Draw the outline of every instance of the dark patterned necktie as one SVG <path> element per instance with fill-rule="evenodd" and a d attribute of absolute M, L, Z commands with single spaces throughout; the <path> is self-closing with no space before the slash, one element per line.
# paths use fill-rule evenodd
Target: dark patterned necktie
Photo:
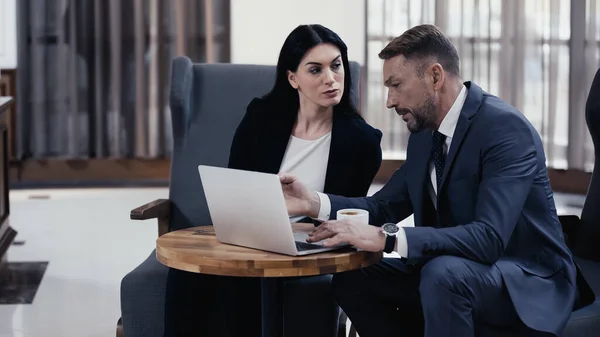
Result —
<path fill-rule="evenodd" d="M 437 131 L 434 131 L 433 134 L 432 154 L 432 159 L 435 166 L 436 173 L 437 187 L 437 194 L 439 194 L 443 172 L 444 172 L 445 156 L 443 150 L 443 146 L 446 136 Z"/>

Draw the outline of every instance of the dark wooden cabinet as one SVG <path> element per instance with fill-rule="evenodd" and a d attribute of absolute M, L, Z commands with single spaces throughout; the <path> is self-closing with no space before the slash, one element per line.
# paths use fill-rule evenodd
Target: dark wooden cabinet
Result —
<path fill-rule="evenodd" d="M 7 127 L 1 124 L 0 125 L 0 224 L 2 224 L 7 217 L 9 213 L 8 192 L 8 170 L 7 139 Z"/>
<path fill-rule="evenodd" d="M 16 69 L 2 69 L 0 72 L 0 97 L 12 97 L 12 102 L 4 108 L 4 120 L 3 124 L 5 124 L 7 128 L 7 148 L 9 161 L 13 161 L 17 159 L 16 156 L 16 86 Z"/>
<path fill-rule="evenodd" d="M 8 146 L 9 145 L 8 138 L 7 112 L 12 105 L 12 98 L 4 97 L 0 97 L 0 273 L 2 272 L 3 266 L 6 259 L 6 253 L 13 241 L 16 235 L 16 231 L 11 228 L 9 224 L 10 207 L 9 202 L 9 184 L 8 177 L 9 173 L 8 168 L 9 159 Z"/>

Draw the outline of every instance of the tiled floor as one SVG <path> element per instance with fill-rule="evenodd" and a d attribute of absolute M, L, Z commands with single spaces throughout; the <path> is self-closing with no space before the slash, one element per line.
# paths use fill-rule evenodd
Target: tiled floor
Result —
<path fill-rule="evenodd" d="M 9 251 L 9 261 L 21 262 L 28 261 L 49 261 L 48 266 L 33 303 L 29 305 L 0 305 L 0 337 L 115 337 L 115 325 L 120 314 L 119 285 L 122 277 L 146 258 L 154 246 L 157 233 L 156 221 L 137 222 L 129 220 L 129 211 L 145 202 L 169 196 L 165 188 L 149 188 L 144 189 L 93 189 L 17 191 L 11 191 L 11 224 L 18 232 L 17 240 L 24 241 L 24 245 L 12 246 Z M 583 197 L 558 195 L 559 212 L 579 214 Z M 371 194 L 381 187 L 373 186 Z"/>
<path fill-rule="evenodd" d="M 137 222 L 129 220 L 129 210 L 154 199 L 169 197 L 166 189 L 110 189 L 13 191 L 10 196 L 11 204 L 10 224 L 18 231 L 17 240 L 25 241 L 24 245 L 11 247 L 9 251 L 9 261 L 50 261 L 32 305 L 0 305 L 0 337 L 102 337 L 115 336 L 116 322 L 120 315 L 119 285 L 122 277 L 148 256 L 154 246 L 157 233 L 156 221 Z"/>

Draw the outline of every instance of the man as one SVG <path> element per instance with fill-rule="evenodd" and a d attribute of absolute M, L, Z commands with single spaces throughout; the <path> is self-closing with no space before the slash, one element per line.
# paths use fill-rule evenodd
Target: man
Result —
<path fill-rule="evenodd" d="M 361 337 L 378 336 L 473 336 L 481 331 L 511 329 L 543 334 L 559 335 L 569 318 L 576 296 L 576 268 L 563 237 L 550 186 L 541 139 L 535 129 L 519 111 L 471 82 L 462 82 L 459 71 L 460 62 L 456 49 L 440 30 L 430 24 L 412 28 L 392 41 L 378 54 L 383 61 L 384 84 L 388 89 L 387 106 L 401 116 L 411 133 L 405 162 L 378 193 L 368 198 L 347 198 L 310 191 L 292 176 L 284 173 L 280 175 L 289 213 L 305 215 L 325 221 L 308 239 L 313 242 L 325 239 L 326 246 L 345 242 L 368 251 L 398 252 L 402 259 L 386 259 L 374 266 L 334 276 L 333 285 L 338 302 L 355 326 Z M 360 208 L 370 211 L 370 226 L 333 219 L 337 211 L 345 208 Z M 400 228 L 395 224 L 414 213 L 415 227 Z"/>

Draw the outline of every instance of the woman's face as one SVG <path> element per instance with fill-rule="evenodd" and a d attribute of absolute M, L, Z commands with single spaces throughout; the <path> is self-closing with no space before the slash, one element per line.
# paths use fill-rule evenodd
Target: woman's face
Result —
<path fill-rule="evenodd" d="M 298 67 L 296 72 L 288 71 L 288 79 L 291 86 L 298 90 L 301 104 L 311 102 L 322 107 L 328 108 L 338 104 L 341 100 L 344 90 L 344 68 L 340 51 L 334 44 L 319 44 L 306 52 Z"/>

